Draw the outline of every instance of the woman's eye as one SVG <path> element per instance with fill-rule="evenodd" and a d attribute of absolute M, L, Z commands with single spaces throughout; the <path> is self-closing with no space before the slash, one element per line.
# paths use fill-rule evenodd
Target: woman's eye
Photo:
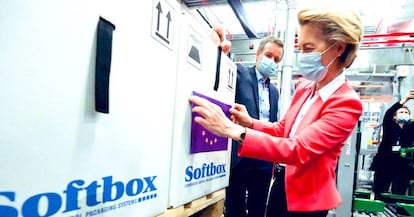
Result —
<path fill-rule="evenodd" d="M 303 48 L 304 52 L 311 52 L 315 49 L 311 48 L 304 48 L 304 50 Z"/>

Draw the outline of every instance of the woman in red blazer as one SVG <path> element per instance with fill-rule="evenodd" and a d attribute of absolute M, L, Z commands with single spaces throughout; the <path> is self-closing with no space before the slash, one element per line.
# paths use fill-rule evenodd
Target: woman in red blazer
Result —
<path fill-rule="evenodd" d="M 342 201 L 336 187 L 336 176 L 335 171 L 342 148 L 351 134 L 362 112 L 362 105 L 358 95 L 349 84 L 343 73 L 344 68 L 349 67 L 355 58 L 360 44 L 363 30 L 359 16 L 349 10 L 319 9 L 303 9 L 298 12 L 298 19 L 300 26 L 298 40 L 300 52 L 298 56 L 298 64 L 299 72 L 303 77 L 298 83 L 289 108 L 284 116 L 279 122 L 271 123 L 264 123 L 249 117 L 244 106 L 237 104 L 230 110 L 232 114 L 232 120 L 227 119 L 219 107 L 204 99 L 192 96 L 188 99 L 196 105 L 192 112 L 197 112 L 202 116 L 194 119 L 199 123 L 215 134 L 240 141 L 238 155 L 286 164 L 286 168 L 280 170 L 279 179 L 277 178 L 272 187 L 267 212 L 268 217 L 282 216 L 287 217 L 326 217 L 329 210 L 338 207 Z"/>

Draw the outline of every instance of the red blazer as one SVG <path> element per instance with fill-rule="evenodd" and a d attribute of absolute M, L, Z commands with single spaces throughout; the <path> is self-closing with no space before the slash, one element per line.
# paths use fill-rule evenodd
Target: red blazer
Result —
<path fill-rule="evenodd" d="M 351 134 L 362 112 L 362 105 L 359 97 L 346 80 L 324 103 L 319 96 L 304 116 L 293 137 L 289 139 L 289 132 L 301 107 L 308 98 L 312 92 L 310 82 L 303 80 L 298 85 L 288 110 L 280 122 L 270 123 L 265 123 L 255 120 L 253 124 L 253 129 L 247 129 L 244 142 L 239 147 L 239 156 L 250 157 L 286 164 L 285 177 L 288 211 L 310 211 L 329 210 L 338 207 L 342 201 L 336 187 L 336 176 L 335 171 L 342 148 Z"/>

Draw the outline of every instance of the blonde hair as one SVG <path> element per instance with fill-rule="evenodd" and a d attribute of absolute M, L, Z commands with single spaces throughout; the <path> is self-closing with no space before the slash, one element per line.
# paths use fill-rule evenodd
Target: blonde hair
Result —
<path fill-rule="evenodd" d="M 346 47 L 344 53 L 340 56 L 339 60 L 341 64 L 345 67 L 349 67 L 353 62 L 359 49 L 360 43 L 362 39 L 363 33 L 363 28 L 362 24 L 361 19 L 358 14 L 351 10 L 347 9 L 325 8 L 308 8 L 299 10 L 297 18 L 300 26 L 307 24 L 313 25 L 321 30 L 322 34 L 326 36 L 326 41 L 332 40 L 344 42 L 346 43 Z"/>

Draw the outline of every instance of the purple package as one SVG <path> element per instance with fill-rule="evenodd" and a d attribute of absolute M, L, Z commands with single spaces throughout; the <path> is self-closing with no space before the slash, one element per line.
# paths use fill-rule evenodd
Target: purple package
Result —
<path fill-rule="evenodd" d="M 198 113 L 192 112 L 191 131 L 191 136 L 190 153 L 210 152 L 215 151 L 227 150 L 228 146 L 228 138 L 217 136 L 206 129 L 199 124 L 194 121 L 195 116 L 200 116 Z M 229 110 L 231 107 L 231 105 L 226 104 L 210 97 L 204 95 L 197 92 L 193 91 L 193 95 L 195 95 L 204 98 L 217 105 L 220 106 L 223 111 L 228 118 L 230 118 L 230 114 Z"/>

